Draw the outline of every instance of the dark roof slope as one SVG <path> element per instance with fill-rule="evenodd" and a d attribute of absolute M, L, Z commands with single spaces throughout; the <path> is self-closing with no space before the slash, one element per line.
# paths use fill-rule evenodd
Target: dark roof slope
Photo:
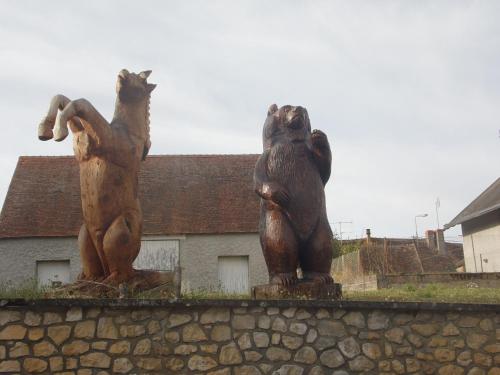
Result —
<path fill-rule="evenodd" d="M 445 230 L 454 226 L 478 217 L 495 210 L 500 209 L 500 178 L 499 178 L 483 192 L 455 217 L 452 221 L 444 226 Z"/>
<path fill-rule="evenodd" d="M 152 235 L 202 233 L 237 233 L 258 231 L 259 209 L 259 199 L 253 191 L 252 175 L 258 155 L 159 155 L 148 157 L 142 166 L 139 178 L 139 192 L 144 218 L 143 233 Z M 24 156 L 19 159 L 0 217 L 0 238 L 17 237 L 37 237 L 76 236 L 82 223 L 78 164 L 73 156 L 41 157 L 30 157 Z"/>

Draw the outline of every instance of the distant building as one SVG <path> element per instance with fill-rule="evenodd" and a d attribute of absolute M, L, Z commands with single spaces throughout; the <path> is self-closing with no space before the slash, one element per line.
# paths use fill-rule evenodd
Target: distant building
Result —
<path fill-rule="evenodd" d="M 443 227 L 447 229 L 460 224 L 462 229 L 464 252 L 465 268 L 466 272 L 500 272 L 500 178 L 499 178 L 483 192 L 465 208 L 449 223 Z"/>
<path fill-rule="evenodd" d="M 135 267 L 170 271 L 178 264 L 182 269 L 183 290 L 211 289 L 220 288 L 237 293 L 247 293 L 252 286 L 268 282 L 267 270 L 260 246 L 258 232 L 259 200 L 253 189 L 252 175 L 258 155 L 167 155 L 148 157 L 142 166 L 139 178 L 139 192 L 144 220 L 141 251 L 135 263 Z M 77 237 L 82 221 L 78 165 L 74 157 L 25 157 L 20 157 L 0 216 L 0 282 L 18 283 L 29 278 L 36 278 L 43 283 L 54 281 L 68 282 L 76 279 L 80 269 L 80 262 Z"/>
<path fill-rule="evenodd" d="M 426 230 L 426 239 L 408 238 L 380 238 L 372 237 L 370 229 L 366 229 L 366 238 L 343 241 L 344 248 L 351 251 L 333 259 L 332 272 L 334 279 L 343 284 L 343 290 L 372 290 L 405 284 L 419 284 L 423 285 L 429 282 L 437 282 L 431 275 L 442 274 L 453 275 L 463 268 L 463 253 L 462 244 L 457 243 L 445 242 L 442 230 Z"/>

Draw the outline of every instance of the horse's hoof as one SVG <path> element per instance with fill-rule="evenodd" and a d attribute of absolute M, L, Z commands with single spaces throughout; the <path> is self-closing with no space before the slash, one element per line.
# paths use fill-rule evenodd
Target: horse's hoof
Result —
<path fill-rule="evenodd" d="M 54 140 L 58 142 L 62 141 L 67 137 L 69 133 L 67 128 L 63 127 L 56 126 L 54 129 Z"/>
<path fill-rule="evenodd" d="M 39 125 L 38 128 L 38 138 L 43 141 L 45 141 L 49 140 L 53 138 L 53 132 L 51 127 L 45 118 Z"/>

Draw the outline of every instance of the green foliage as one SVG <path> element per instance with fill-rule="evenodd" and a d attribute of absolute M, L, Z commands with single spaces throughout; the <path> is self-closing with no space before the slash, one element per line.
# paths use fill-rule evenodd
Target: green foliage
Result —
<path fill-rule="evenodd" d="M 335 237 L 333 237 L 332 244 L 332 250 L 333 258 L 337 258 L 337 257 L 341 256 L 341 249 L 340 240 L 339 240 Z"/>
<path fill-rule="evenodd" d="M 423 286 L 408 284 L 403 285 L 400 287 L 396 287 L 371 291 L 344 291 L 344 299 L 366 301 L 386 301 L 403 302 L 407 301 L 424 302 L 472 303 L 487 303 L 496 304 L 500 303 L 500 289 L 496 288 L 485 288 L 461 286 L 451 286 L 448 284 L 441 284 L 437 283 Z"/>
<path fill-rule="evenodd" d="M 336 258 L 343 255 L 360 250 L 362 240 L 352 240 L 342 241 L 335 237 L 334 237 L 332 241 L 332 246 L 333 258 Z"/>
<path fill-rule="evenodd" d="M 416 287 L 415 285 L 411 284 L 405 284 L 403 288 L 408 292 L 415 292 L 417 288 Z"/>

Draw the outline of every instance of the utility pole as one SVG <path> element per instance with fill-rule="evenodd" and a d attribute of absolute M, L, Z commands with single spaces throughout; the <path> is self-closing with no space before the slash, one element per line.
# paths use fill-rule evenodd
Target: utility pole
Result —
<path fill-rule="evenodd" d="M 415 236 L 418 241 L 418 231 L 417 222 L 417 218 L 423 218 L 428 216 L 428 215 L 426 212 L 425 214 L 421 214 L 415 215 L 415 232 L 416 236 Z"/>
<path fill-rule="evenodd" d="M 440 207 L 440 200 L 438 196 L 435 203 L 436 211 L 437 227 L 438 230 L 440 228 L 439 221 L 439 216 L 438 211 Z"/>
<path fill-rule="evenodd" d="M 339 226 L 340 242 L 342 246 L 343 239 L 342 241 L 342 224 L 352 224 L 352 221 L 337 221 L 339 222 L 335 222 L 334 224 L 338 224 Z"/>

